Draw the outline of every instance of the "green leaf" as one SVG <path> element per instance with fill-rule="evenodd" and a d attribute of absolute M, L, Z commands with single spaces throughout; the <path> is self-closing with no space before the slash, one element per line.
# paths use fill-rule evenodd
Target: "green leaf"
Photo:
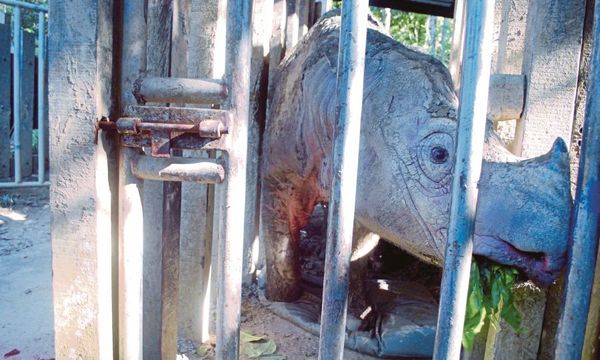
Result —
<path fill-rule="evenodd" d="M 244 331 L 240 331 L 240 341 L 243 343 L 255 342 L 263 340 L 267 339 L 266 338 L 266 336 L 256 336 Z"/>
<path fill-rule="evenodd" d="M 244 347 L 244 354 L 249 358 L 257 358 L 268 355 L 271 355 L 275 353 L 277 349 L 276 343 L 272 340 L 268 340 L 265 342 L 251 342 L 247 343 Z"/>
<path fill-rule="evenodd" d="M 211 346 L 203 344 L 196 349 L 196 352 L 199 357 L 203 357 L 207 356 L 211 348 Z"/>
<path fill-rule="evenodd" d="M 518 270 L 485 261 L 478 264 L 474 259 L 471 269 L 469 288 L 462 343 L 464 347 L 470 352 L 476 337 L 481 331 L 487 322 L 498 331 L 502 319 L 518 332 L 525 332 L 521 325 L 522 317 L 513 302 L 512 289 L 518 277 Z"/>

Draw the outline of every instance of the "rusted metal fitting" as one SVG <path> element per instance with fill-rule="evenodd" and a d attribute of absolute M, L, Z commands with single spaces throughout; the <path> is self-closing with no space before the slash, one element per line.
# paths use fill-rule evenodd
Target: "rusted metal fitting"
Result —
<path fill-rule="evenodd" d="M 219 120 L 207 120 L 198 124 L 198 132 L 201 137 L 211 138 L 215 139 L 220 138 L 222 134 L 226 134 L 228 131 L 227 127 Z"/>
<path fill-rule="evenodd" d="M 140 132 L 139 125 L 141 123 L 141 119 L 137 118 L 119 118 L 116 122 L 116 128 L 119 134 L 137 134 Z"/>

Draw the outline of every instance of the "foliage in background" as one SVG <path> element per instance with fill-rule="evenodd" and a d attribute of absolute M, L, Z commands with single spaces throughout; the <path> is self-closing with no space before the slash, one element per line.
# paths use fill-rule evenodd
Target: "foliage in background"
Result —
<path fill-rule="evenodd" d="M 453 20 L 421 14 L 396 10 L 391 10 L 391 17 L 389 33 L 392 37 L 407 46 L 420 49 L 420 51 L 431 54 L 447 65 L 449 61 L 452 39 Z M 383 25 L 385 14 L 385 9 L 377 7 L 370 7 L 371 12 Z M 430 22 L 435 22 L 434 31 L 430 33 L 429 28 Z M 334 8 L 341 8 L 341 1 L 334 1 Z M 431 46 L 431 36 L 433 36 L 433 49 Z"/>
<path fill-rule="evenodd" d="M 467 350 L 471 352 L 476 335 L 481 332 L 487 322 L 495 329 L 499 330 L 501 320 L 503 320 L 519 333 L 524 330 L 521 326 L 522 317 L 519 311 L 515 306 L 512 294 L 512 289 L 518 277 L 518 270 L 485 261 L 479 263 L 473 258 L 470 276 L 469 288 L 462 343 Z"/>
<path fill-rule="evenodd" d="M 21 21 L 22 27 L 25 32 L 37 33 L 38 25 L 38 12 L 33 10 L 22 8 L 21 15 Z M 13 6 L 6 5 L 0 4 L 0 12 L 6 13 L 12 16 L 13 10 Z M 40 5 L 47 5 L 48 0 L 21 0 L 21 1 Z"/>

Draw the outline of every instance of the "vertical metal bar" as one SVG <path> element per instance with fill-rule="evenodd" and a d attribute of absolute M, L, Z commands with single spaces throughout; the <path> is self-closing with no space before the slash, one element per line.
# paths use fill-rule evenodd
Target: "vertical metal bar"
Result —
<path fill-rule="evenodd" d="M 37 115 L 38 119 L 38 181 L 41 185 L 45 180 L 45 161 L 46 151 L 45 147 L 47 135 L 45 129 L 45 114 L 46 110 L 45 106 L 46 102 L 45 95 L 45 74 L 46 48 L 45 25 L 45 12 L 38 12 L 38 70 L 37 89 L 38 111 Z"/>
<path fill-rule="evenodd" d="M 384 18 L 383 20 L 384 24 L 384 28 L 387 34 L 390 34 L 391 26 L 392 13 L 390 8 L 385 8 L 384 11 Z"/>
<path fill-rule="evenodd" d="M 600 234 L 600 98 L 600 30 L 600 2 L 596 1 L 594 15 L 593 49 L 591 60 L 591 69 L 589 73 L 589 93 L 587 102 L 575 201 L 571 224 L 571 240 L 565 284 L 563 291 L 563 304 L 556 338 L 558 343 L 555 352 L 555 359 L 577 359 L 581 358 L 591 297 L 598 244 L 598 238 Z"/>
<path fill-rule="evenodd" d="M 246 165 L 248 138 L 249 103 L 251 47 L 251 17 L 252 5 L 250 1 L 242 0 L 235 1 L 229 0 L 227 4 L 227 26 L 226 81 L 230 90 L 230 96 L 225 105 L 236 121 L 229 133 L 226 158 L 227 162 L 226 179 L 224 184 L 218 187 L 220 200 L 219 212 L 221 217 L 219 221 L 217 310 L 216 333 L 217 337 L 216 354 L 217 359 L 239 359 L 239 336 L 244 232 L 246 178 Z"/>
<path fill-rule="evenodd" d="M 454 83 L 454 87 L 457 92 L 460 87 L 461 67 L 463 56 L 465 26 L 466 14 L 465 16 L 466 1 L 468 0 L 455 0 L 455 5 L 453 21 L 454 21 L 452 44 L 450 56 L 449 71 L 452 77 Z"/>
<path fill-rule="evenodd" d="M 436 29 L 437 21 L 437 17 L 429 15 L 427 21 L 428 29 L 427 33 L 429 42 L 428 44 L 429 48 L 429 54 L 435 57 L 436 53 L 436 37 L 437 33 Z"/>
<path fill-rule="evenodd" d="M 162 258 L 161 279 L 161 336 L 160 341 L 161 359 L 174 359 L 177 355 L 177 316 L 179 273 L 180 229 L 181 197 L 181 182 L 164 181 L 163 184 L 163 202 L 162 249 L 161 254 Z"/>
<path fill-rule="evenodd" d="M 480 176 L 486 119 L 491 60 L 494 1 L 480 1 L 467 1 L 465 15 L 466 23 L 465 42 L 461 81 L 456 158 L 452 187 L 452 200 L 441 290 L 434 354 L 434 359 L 459 359 L 460 354 L 472 254 L 475 213 L 478 193 L 477 184 Z"/>
<path fill-rule="evenodd" d="M 33 172 L 33 167 L 32 158 L 33 160 L 32 145 L 33 126 L 34 118 L 33 113 L 34 103 L 34 95 L 33 90 L 34 86 L 35 58 L 35 35 L 22 30 L 21 35 L 21 73 L 20 86 L 21 90 L 20 99 L 21 108 L 20 127 L 20 149 L 21 163 L 20 170 L 22 178 L 27 178 L 31 176 Z"/>
<path fill-rule="evenodd" d="M 321 15 L 329 11 L 333 8 L 333 0 L 321 0 Z"/>
<path fill-rule="evenodd" d="M 119 358 L 125 360 L 143 359 L 143 274 L 144 228 L 142 200 L 143 188 L 143 181 L 135 177 L 131 170 L 131 160 L 140 153 L 137 149 L 122 147 L 119 150 L 119 218 L 118 231 L 119 253 L 119 290 L 118 294 L 119 340 Z M 144 0 L 129 0 L 123 2 L 122 48 L 121 61 L 121 86 L 120 103 L 121 107 L 137 103 L 132 92 L 134 82 L 146 69 L 146 21 L 144 16 L 146 8 Z"/>
<path fill-rule="evenodd" d="M 21 138 L 21 127 L 20 123 L 21 117 L 21 89 L 22 45 L 21 20 L 21 10 L 18 6 L 13 8 L 13 126 L 14 130 L 13 134 L 14 148 L 14 165 L 15 183 L 22 183 L 21 164 L 21 146 L 20 142 Z"/>
<path fill-rule="evenodd" d="M 11 44 L 12 40 L 10 19 L 6 15 L 4 23 L 0 23 L 0 179 L 10 178 L 11 174 L 11 143 L 10 139 L 11 95 L 12 83 L 10 79 L 11 75 Z"/>
<path fill-rule="evenodd" d="M 448 33 L 448 19 L 444 17 L 443 22 L 441 38 L 441 43 L 440 47 L 441 47 L 440 57 L 441 61 L 447 64 L 446 62 L 446 58 L 447 50 L 446 45 Z"/>
<path fill-rule="evenodd" d="M 350 260 L 352 247 L 352 238 L 358 165 L 359 141 L 362 106 L 368 8 L 368 0 L 347 0 L 342 3 L 342 18 L 337 70 L 337 114 L 333 152 L 334 174 L 332 178 L 328 223 L 325 269 L 325 273 L 321 319 L 319 353 L 319 360 L 342 359 L 344 346 Z"/>

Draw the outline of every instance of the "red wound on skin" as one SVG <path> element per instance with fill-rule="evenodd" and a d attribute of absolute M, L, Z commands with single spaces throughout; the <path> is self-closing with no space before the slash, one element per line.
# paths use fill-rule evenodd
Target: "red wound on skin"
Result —
<path fill-rule="evenodd" d="M 4 358 L 8 358 L 20 354 L 20 350 L 16 349 L 14 349 L 4 354 Z"/>

